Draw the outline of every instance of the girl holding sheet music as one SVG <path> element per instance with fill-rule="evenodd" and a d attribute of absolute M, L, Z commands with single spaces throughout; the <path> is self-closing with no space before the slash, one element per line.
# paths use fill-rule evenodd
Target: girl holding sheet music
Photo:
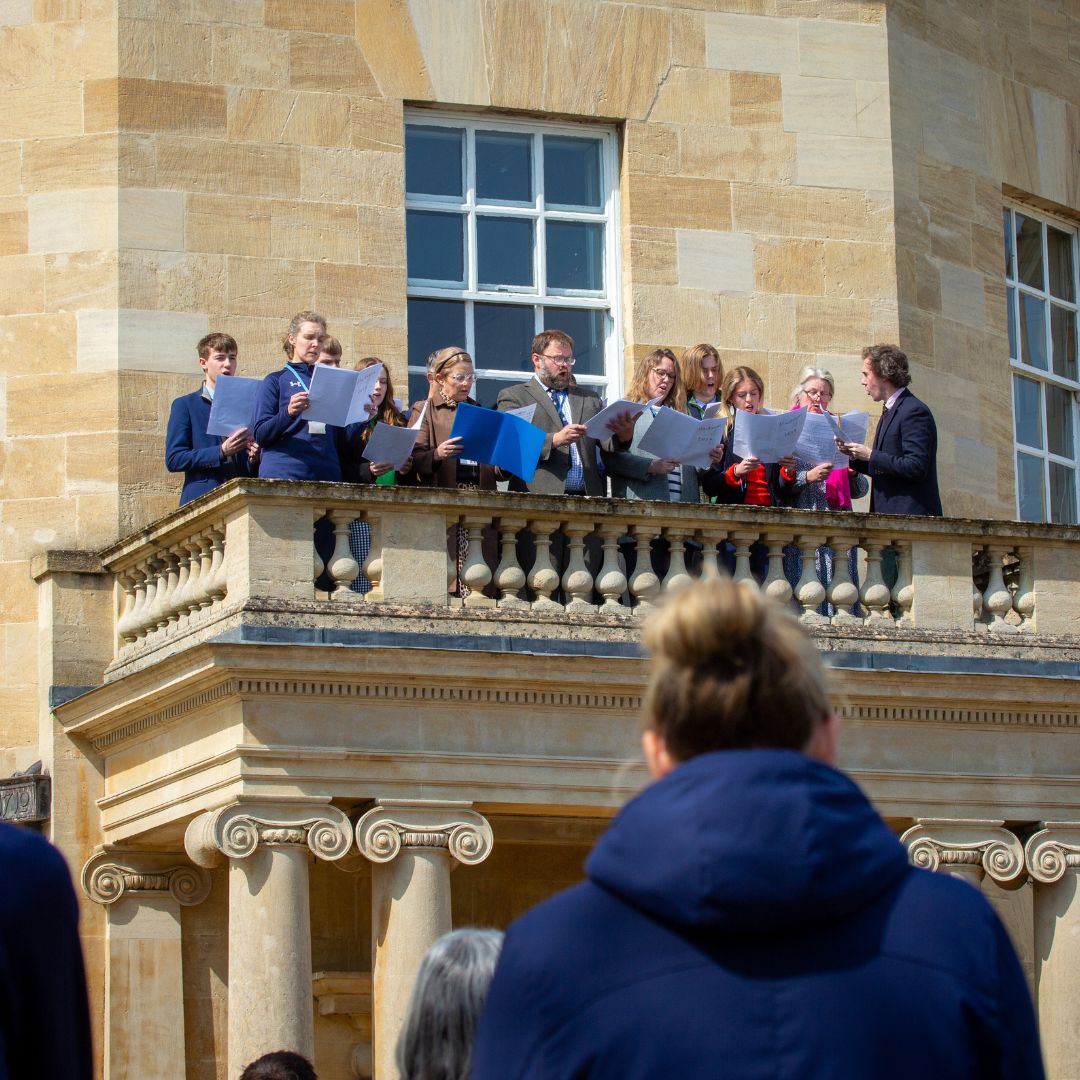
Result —
<path fill-rule="evenodd" d="M 852 499 L 865 496 L 869 488 L 868 478 L 851 468 L 835 467 L 831 461 L 815 463 L 796 457 L 796 480 L 793 490 L 792 506 L 803 509 L 851 511 Z M 792 409 L 806 408 L 809 413 L 827 413 L 835 391 L 834 378 L 828 370 L 807 365 L 800 372 L 798 382 L 792 392 Z M 795 545 L 787 545 L 784 550 L 784 572 L 793 589 L 797 586 L 802 574 L 801 553 Z M 818 579 L 828 589 L 834 575 L 834 554 L 828 546 L 820 546 L 815 554 Z M 853 548 L 848 551 L 849 569 L 853 583 L 858 587 L 856 552 Z M 831 616 L 834 612 L 833 606 L 825 602 L 818 609 L 820 614 Z"/>

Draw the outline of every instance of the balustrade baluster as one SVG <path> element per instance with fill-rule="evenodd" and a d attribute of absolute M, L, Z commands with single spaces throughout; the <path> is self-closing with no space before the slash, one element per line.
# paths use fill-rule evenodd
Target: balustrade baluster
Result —
<path fill-rule="evenodd" d="M 178 622 L 183 621 L 187 612 L 184 601 L 185 594 L 187 590 L 190 571 L 190 555 L 184 544 L 180 541 L 173 550 L 178 566 L 178 578 L 176 588 L 171 601 Z"/>
<path fill-rule="evenodd" d="M 474 608 L 495 607 L 495 600 L 483 594 L 483 590 L 492 580 L 492 570 L 488 565 L 483 552 L 483 530 L 491 524 L 488 519 L 477 514 L 463 516 L 461 522 L 462 528 L 466 530 L 468 549 L 461 575 L 461 581 L 469 589 L 469 593 L 463 600 L 464 607 Z"/>
<path fill-rule="evenodd" d="M 759 587 L 750 569 L 750 548 L 759 538 L 758 533 L 734 532 L 730 538 L 735 547 L 735 569 L 733 578 L 736 583 L 755 588 Z"/>
<path fill-rule="evenodd" d="M 532 604 L 532 610 L 554 610 L 562 607 L 553 599 L 553 595 L 560 585 L 560 576 L 551 561 L 551 523 L 543 521 L 530 521 L 529 526 L 534 538 L 536 555 L 528 580 L 529 586 L 537 595 Z"/>
<path fill-rule="evenodd" d="M 883 551 L 888 549 L 880 547 L 880 542 L 873 536 L 863 538 L 862 545 L 866 553 L 867 564 L 866 577 L 861 593 L 862 603 L 867 612 L 867 621 L 872 622 L 892 622 L 890 607 L 891 593 L 882 576 L 881 560 Z"/>
<path fill-rule="evenodd" d="M 150 622 L 148 629 L 148 633 L 163 629 L 168 623 L 166 600 L 168 577 L 168 564 L 160 554 L 153 557 L 154 591 L 154 602 L 149 612 Z"/>
<path fill-rule="evenodd" d="M 819 613 L 817 609 L 826 600 L 826 589 L 820 582 L 817 572 L 817 548 L 821 545 L 823 538 L 813 534 L 799 535 L 795 541 L 800 550 L 801 566 L 801 575 L 794 591 L 795 598 L 803 609 L 799 617 L 804 623 L 819 624 L 829 622 L 828 617 Z"/>
<path fill-rule="evenodd" d="M 132 628 L 133 624 L 133 616 L 136 604 L 135 579 L 131 570 L 120 574 L 117 578 L 117 582 L 120 592 L 116 625 L 116 633 L 121 646 L 131 643 L 136 639 L 136 635 Z"/>
<path fill-rule="evenodd" d="M 641 616 L 647 614 L 654 609 L 661 586 L 660 580 L 653 570 L 651 544 L 653 526 L 634 524 L 630 530 L 636 544 L 636 559 L 635 570 L 628 583 L 628 590 L 635 603 L 634 614 Z"/>
<path fill-rule="evenodd" d="M 562 578 L 562 588 L 567 599 L 565 607 L 568 612 L 597 612 L 597 606 L 590 602 L 593 586 L 593 577 L 586 564 L 584 553 L 584 537 L 593 532 L 594 526 L 590 523 L 569 522 L 565 527 L 569 556 L 568 564 Z"/>
<path fill-rule="evenodd" d="M 686 567 L 685 560 L 685 549 L 682 537 L 682 530 L 676 530 L 669 527 L 663 527 L 662 534 L 669 542 L 669 568 L 662 585 L 662 589 L 669 590 L 680 588 L 690 584 L 693 580 Z"/>
<path fill-rule="evenodd" d="M 363 516 L 369 525 L 370 537 L 369 551 L 362 568 L 364 575 L 372 585 L 368 592 L 361 594 L 365 602 L 379 603 L 384 601 L 384 593 L 382 587 L 383 562 L 382 545 L 382 518 L 374 518 L 369 511 Z M 448 592 L 456 578 L 456 566 L 448 562 Z"/>
<path fill-rule="evenodd" d="M 352 555 L 349 544 L 349 524 L 352 514 L 341 510 L 331 510 L 327 512 L 334 531 L 334 549 L 326 571 L 336 586 L 330 596 L 340 601 L 355 601 L 360 596 L 348 587 L 360 575 L 360 567 Z"/>
<path fill-rule="evenodd" d="M 524 519 L 510 518 L 500 518 L 498 524 L 498 529 L 501 542 L 501 557 L 494 576 L 494 583 L 499 592 L 498 606 L 505 608 L 523 608 L 529 605 L 523 594 L 526 583 L 526 575 L 519 563 L 517 552 L 517 533 L 526 526 Z"/>
<path fill-rule="evenodd" d="M 625 524 L 603 521 L 599 529 L 603 544 L 603 567 L 596 580 L 596 589 L 604 599 L 600 607 L 601 614 L 630 614 L 630 609 L 623 603 L 622 598 L 628 587 L 626 575 L 620 561 L 618 540 L 627 533 Z"/>
<path fill-rule="evenodd" d="M 315 541 L 315 536 L 318 524 L 324 515 L 320 509 L 314 509 L 313 514 L 312 537 L 313 571 L 313 583 L 318 582 L 325 572 L 326 566 L 317 548 Z"/>
<path fill-rule="evenodd" d="M 721 545 L 725 543 L 727 536 L 726 532 L 718 533 L 701 529 L 694 534 L 702 545 L 702 579 L 709 580 L 714 580 L 727 575 L 726 567 L 722 566 L 719 560 L 719 553 Z"/>
<path fill-rule="evenodd" d="M 914 595 L 914 587 L 912 571 L 912 558 L 910 542 L 902 540 L 895 540 L 892 547 L 897 559 L 897 579 L 891 591 L 891 599 L 896 611 L 896 622 L 911 624 Z"/>
<path fill-rule="evenodd" d="M 765 595 L 782 604 L 790 603 L 793 593 L 792 588 L 784 572 L 783 559 L 783 550 L 788 538 L 782 534 L 770 532 L 764 535 L 763 539 L 768 551 L 768 573 L 761 586 Z"/>
<path fill-rule="evenodd" d="M 182 563 L 186 568 L 184 575 L 184 581 L 178 592 L 176 603 L 181 616 L 187 618 L 190 622 L 190 617 L 197 606 L 192 599 L 197 592 L 200 569 L 199 547 L 197 540 L 190 538 L 178 544 Z"/>
<path fill-rule="evenodd" d="M 165 567 L 165 592 L 163 600 L 163 612 L 166 627 L 171 626 L 175 628 L 179 621 L 179 614 L 177 603 L 180 585 L 180 571 L 179 560 L 174 550 L 168 550 L 162 556 Z"/>
<path fill-rule="evenodd" d="M 149 624 L 149 611 L 152 604 L 153 596 L 151 580 L 148 570 L 148 564 L 145 560 L 131 570 L 135 578 L 135 603 L 130 624 L 130 631 L 135 639 L 143 636 L 148 632 Z"/>
<path fill-rule="evenodd" d="M 988 628 L 991 633 L 1017 633 L 1019 628 L 1006 621 L 1006 616 L 1013 610 L 1013 598 L 1005 584 L 1003 574 L 1003 557 L 1012 550 L 1006 545 L 991 544 L 987 547 L 988 559 L 989 577 L 983 599 L 984 608 L 988 613 Z"/>
<path fill-rule="evenodd" d="M 200 534 L 196 539 L 199 547 L 199 560 L 200 564 L 197 593 L 193 596 L 193 600 L 200 612 L 209 608 L 212 603 L 211 587 L 214 568 L 213 561 L 214 554 L 211 535 L 208 531 Z"/>
<path fill-rule="evenodd" d="M 831 583 L 827 589 L 827 596 L 835 611 L 833 617 L 833 623 L 853 623 L 862 620 L 852 613 L 851 609 L 857 606 L 859 599 L 859 591 L 852 579 L 850 565 L 852 548 L 855 546 L 853 538 L 843 535 L 828 537 L 827 544 L 832 549 L 833 575 Z"/>
<path fill-rule="evenodd" d="M 1017 588 L 1013 598 L 1013 608 L 1021 620 L 1019 629 L 1023 632 L 1033 632 L 1036 600 L 1032 567 L 1033 563 L 1033 553 L 1031 547 L 1018 546 L 1014 551 L 1019 563 Z"/>
<path fill-rule="evenodd" d="M 225 534 L 223 528 L 214 528 L 209 531 L 212 556 L 208 592 L 212 603 L 223 600 L 227 592 L 227 572 L 224 555 Z"/>

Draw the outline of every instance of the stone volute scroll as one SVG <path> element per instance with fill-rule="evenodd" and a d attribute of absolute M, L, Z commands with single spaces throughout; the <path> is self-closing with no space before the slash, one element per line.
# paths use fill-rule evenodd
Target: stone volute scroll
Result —
<path fill-rule="evenodd" d="M 493 850 L 493 833 L 487 820 L 464 802 L 384 800 L 365 813 L 356 823 L 356 843 L 361 854 L 372 862 L 373 1020 L 373 1052 L 376 1077 L 397 1076 L 394 1052 L 415 978 L 424 954 L 433 942 L 452 929 L 450 871 L 457 865 L 474 866 L 483 862 Z"/>
<path fill-rule="evenodd" d="M 1068 870 L 1080 870 L 1080 822 L 1045 822 L 1042 829 L 1029 838 L 1025 847 L 1025 855 L 1028 872 L 1037 883 L 1048 885 L 1060 882 Z"/>
<path fill-rule="evenodd" d="M 1025 865 L 1023 844 L 1015 834 L 1004 828 L 1001 820 L 965 819 L 927 819 L 919 820 L 900 837 L 907 850 L 910 863 L 914 866 L 950 874 L 970 880 L 972 884 L 978 885 L 984 874 L 1000 884 L 1012 883 L 1023 873 Z"/>
<path fill-rule="evenodd" d="M 108 906 L 128 897 L 166 896 L 184 907 L 202 903 L 210 893 L 210 875 L 202 868 L 190 865 L 175 852 L 123 851 L 100 850 L 85 864 L 81 876 L 81 884 L 87 897 L 97 903 Z"/>

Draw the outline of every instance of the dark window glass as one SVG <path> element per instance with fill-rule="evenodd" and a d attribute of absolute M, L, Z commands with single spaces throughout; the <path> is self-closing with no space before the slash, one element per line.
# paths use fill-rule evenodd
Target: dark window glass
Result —
<path fill-rule="evenodd" d="M 602 206 L 601 183 L 601 142 L 596 139 L 568 136 L 544 135 L 544 199 L 546 204 L 585 207 L 599 210 Z"/>
<path fill-rule="evenodd" d="M 561 329 L 570 335 L 574 341 L 574 354 L 576 358 L 574 373 L 577 378 L 583 375 L 604 375 L 604 329 L 605 315 L 604 311 L 549 307 L 545 307 L 543 329 Z"/>
<path fill-rule="evenodd" d="M 1072 524 L 1077 522 L 1076 484 L 1076 473 L 1074 469 L 1055 462 L 1049 462 L 1050 474 L 1051 521 L 1055 523 Z"/>
<path fill-rule="evenodd" d="M 425 367 L 428 356 L 438 349 L 451 345 L 465 347 L 466 339 L 465 317 L 466 307 L 464 302 L 410 298 L 407 304 L 408 336 L 408 362 L 410 366 Z M 426 379 L 421 375 L 425 388 L 422 396 L 426 395 Z"/>
<path fill-rule="evenodd" d="M 408 124 L 405 135 L 405 180 L 407 194 L 441 196 L 462 198 L 464 193 L 463 174 L 464 129 L 416 125 Z"/>
<path fill-rule="evenodd" d="M 1017 213 L 1015 217 L 1016 225 L 1016 247 L 1018 276 L 1020 281 L 1035 288 L 1043 289 L 1042 231 L 1040 222 Z"/>
<path fill-rule="evenodd" d="M 406 213 L 407 271 L 409 279 L 442 282 L 455 285 L 464 285 L 464 216 L 460 214 L 412 210 Z"/>
<path fill-rule="evenodd" d="M 1041 459 L 1017 452 L 1017 479 L 1019 515 L 1021 521 L 1045 521 L 1043 464 Z"/>
<path fill-rule="evenodd" d="M 601 224 L 548 220 L 546 227 L 547 284 L 550 290 L 603 290 L 603 268 L 604 228 Z"/>
<path fill-rule="evenodd" d="M 1075 458 L 1075 447 L 1073 427 L 1073 396 L 1071 392 L 1048 384 L 1045 388 L 1047 415 L 1047 439 L 1049 451 L 1057 455 L 1069 458 Z"/>
<path fill-rule="evenodd" d="M 1017 442 L 1033 448 L 1043 449 L 1041 400 L 1040 383 L 1030 379 L 1014 376 L 1013 380 L 1014 398 L 1014 417 Z"/>
<path fill-rule="evenodd" d="M 1056 374 L 1074 381 L 1077 379 L 1077 330 L 1076 315 L 1074 311 L 1051 304 L 1051 335 L 1053 355 L 1053 369 Z"/>
<path fill-rule="evenodd" d="M 504 200 L 530 203 L 534 201 L 532 177 L 532 137 L 526 134 L 492 131 L 477 131 L 475 135 L 476 166 L 475 164 L 477 198 L 484 200 Z"/>
<path fill-rule="evenodd" d="M 530 349 L 532 339 L 535 334 L 535 316 L 533 306 L 475 303 L 474 309 L 475 359 L 477 368 L 517 371 L 531 374 L 533 370 Z"/>
<path fill-rule="evenodd" d="M 1075 296 L 1072 236 L 1047 225 L 1047 248 L 1049 276 L 1049 290 L 1052 295 L 1070 302 L 1075 302 Z"/>
<path fill-rule="evenodd" d="M 1026 293 L 1020 293 L 1021 358 L 1024 363 L 1040 370 L 1047 371 L 1045 301 Z"/>
<path fill-rule="evenodd" d="M 1010 210 L 1005 209 L 1003 213 L 1004 247 L 1005 261 L 1005 273 L 1006 277 L 1013 278 L 1014 274 L 1012 258 L 1014 251 L 1014 240 L 1013 227 Z"/>
<path fill-rule="evenodd" d="M 476 221 L 478 285 L 483 288 L 512 286 L 530 288 L 534 285 L 533 261 L 534 243 L 534 223 L 531 219 L 511 218 L 478 215 Z"/>
<path fill-rule="evenodd" d="M 1007 295 L 1007 317 L 1009 348 L 1009 354 L 1011 358 L 1018 359 L 1017 344 L 1016 305 L 1016 288 L 1008 287 L 1006 291 Z"/>

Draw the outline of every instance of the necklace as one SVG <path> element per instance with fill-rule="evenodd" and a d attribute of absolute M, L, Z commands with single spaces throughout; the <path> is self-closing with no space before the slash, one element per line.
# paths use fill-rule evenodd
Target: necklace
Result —
<path fill-rule="evenodd" d="M 445 390 L 441 386 L 437 386 L 438 391 L 444 403 L 452 409 L 456 409 L 457 402 L 446 394 Z"/>

